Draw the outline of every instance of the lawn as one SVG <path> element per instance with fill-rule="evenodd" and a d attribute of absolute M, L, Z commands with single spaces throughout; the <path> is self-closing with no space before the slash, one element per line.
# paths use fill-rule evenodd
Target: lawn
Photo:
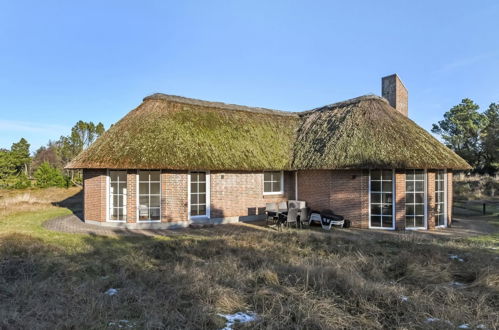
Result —
<path fill-rule="evenodd" d="M 0 328 L 94 329 L 126 327 L 155 329 L 168 328 L 222 329 L 226 321 L 216 314 L 252 311 L 258 315 L 257 321 L 238 326 L 250 328 L 295 329 L 354 328 L 454 328 L 467 323 L 472 329 L 482 325 L 491 329 L 499 327 L 499 242 L 486 239 L 456 239 L 413 233 L 385 233 L 360 230 L 338 230 L 330 233 L 311 230 L 277 232 L 253 225 L 225 225 L 212 228 L 182 230 L 168 236 L 104 236 L 67 234 L 48 231 L 41 226 L 43 222 L 54 217 L 70 214 L 70 209 L 53 205 L 54 201 L 65 199 L 76 192 L 63 190 L 48 197 L 46 193 L 32 192 L 47 197 L 27 206 L 25 201 L 10 203 L 0 215 Z M 119 292 L 112 296 L 104 294 L 111 287 Z"/>

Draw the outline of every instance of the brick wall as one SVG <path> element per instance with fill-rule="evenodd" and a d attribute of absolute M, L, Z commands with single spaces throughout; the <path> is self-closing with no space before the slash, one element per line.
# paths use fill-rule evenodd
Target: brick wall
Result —
<path fill-rule="evenodd" d="M 163 171 L 161 175 L 162 187 L 161 205 L 162 211 L 162 222 L 169 222 L 188 221 L 188 171 Z"/>
<path fill-rule="evenodd" d="M 263 195 L 263 172 L 257 172 L 229 171 L 227 172 L 215 171 L 210 172 L 211 188 L 211 218 L 218 218 L 264 214 L 265 203 L 285 201 L 290 199 L 294 199 L 294 172 L 284 172 L 284 193 L 281 195 Z"/>
<path fill-rule="evenodd" d="M 336 213 L 345 216 L 346 219 L 351 221 L 352 227 L 363 228 L 368 228 L 368 172 L 359 170 L 310 170 L 310 171 L 298 171 L 298 199 L 306 201 L 308 206 L 313 210 L 320 211 L 326 209 L 331 209 Z"/>
<path fill-rule="evenodd" d="M 436 173 L 434 170 L 428 170 L 427 173 L 427 229 L 434 230 L 436 225 L 436 216 L 435 218 L 436 204 L 435 191 L 436 187 L 435 185 Z"/>
<path fill-rule="evenodd" d="M 394 195 L 395 201 L 395 229 L 400 230 L 405 230 L 405 216 L 406 212 L 405 208 L 406 192 L 406 175 L 404 170 L 396 170 L 395 173 L 395 197 Z"/>
<path fill-rule="evenodd" d="M 137 220 L 137 170 L 127 170 L 127 214 L 126 221 L 129 223 L 135 223 Z"/>
<path fill-rule="evenodd" d="M 84 191 L 84 219 L 87 220 L 99 221 L 101 222 L 106 221 L 106 169 L 83 169 Z"/>

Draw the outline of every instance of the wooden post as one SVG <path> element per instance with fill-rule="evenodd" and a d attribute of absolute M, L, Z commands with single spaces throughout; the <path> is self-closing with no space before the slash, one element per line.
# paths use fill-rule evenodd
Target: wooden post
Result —
<path fill-rule="evenodd" d="M 483 215 L 486 215 L 486 203 L 483 203 Z"/>

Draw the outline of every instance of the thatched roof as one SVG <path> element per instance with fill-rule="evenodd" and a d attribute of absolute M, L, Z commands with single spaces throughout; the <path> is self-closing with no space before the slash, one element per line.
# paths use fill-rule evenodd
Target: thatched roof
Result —
<path fill-rule="evenodd" d="M 70 163 L 66 168 L 117 168 L 164 169 L 244 170 L 338 169 L 359 168 L 432 168 L 469 169 L 469 165 L 461 158 L 412 121 L 392 108 L 385 99 L 372 95 L 365 96 L 303 112 L 289 112 L 204 101 L 162 94 L 155 94 L 145 98 L 143 103 L 120 120 Z"/>

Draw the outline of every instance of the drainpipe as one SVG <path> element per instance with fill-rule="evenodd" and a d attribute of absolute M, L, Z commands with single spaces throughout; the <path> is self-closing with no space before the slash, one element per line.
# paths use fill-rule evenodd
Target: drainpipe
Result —
<path fill-rule="evenodd" d="M 298 171 L 295 171 L 295 181 L 294 179 L 295 183 L 295 200 L 299 200 L 298 197 Z"/>

